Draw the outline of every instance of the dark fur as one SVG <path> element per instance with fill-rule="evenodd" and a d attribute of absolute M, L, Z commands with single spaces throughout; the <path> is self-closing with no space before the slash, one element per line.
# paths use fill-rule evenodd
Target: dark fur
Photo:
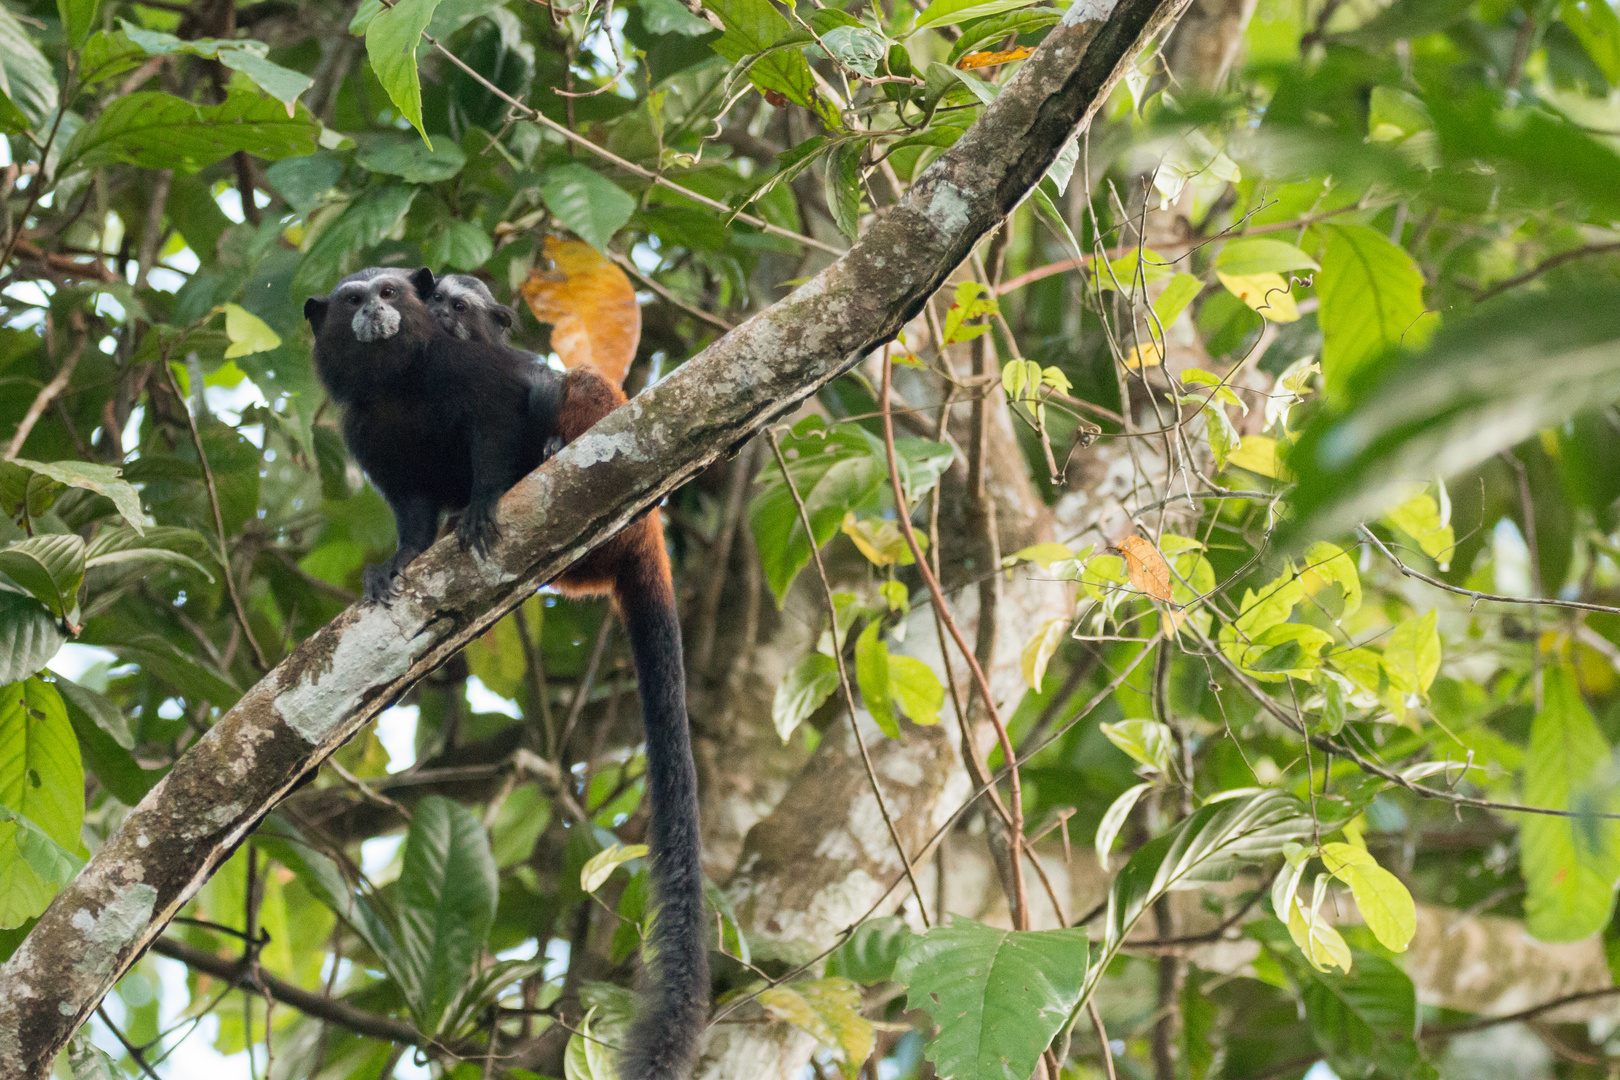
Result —
<path fill-rule="evenodd" d="M 461 341 L 444 332 L 417 294 L 417 281 L 406 271 L 370 269 L 347 277 L 327 296 L 308 299 L 304 311 L 314 330 L 316 371 L 342 412 L 342 431 L 349 449 L 388 502 L 396 518 L 400 545 L 392 559 L 366 569 L 363 579 L 367 597 L 380 600 L 392 594 L 397 574 L 435 541 L 445 512 L 462 512 L 456 533 L 463 544 L 485 552 L 498 534 L 493 511 L 501 495 L 542 461 L 546 441 L 556 430 L 536 431 L 531 421 L 531 395 L 541 376 L 528 355 L 497 343 Z M 551 373 L 555 393 L 560 391 L 560 377 Z"/>
<path fill-rule="evenodd" d="M 618 1065 L 622 1080 L 684 1080 L 689 1074 L 706 1021 L 709 988 L 696 778 L 689 735 L 681 633 L 660 517 L 655 511 L 640 518 L 571 567 L 554 584 L 567 595 L 613 595 L 630 638 L 646 730 L 648 796 L 652 810 L 648 837 L 651 854 L 654 918 L 648 948 L 643 954 L 643 997 Z M 588 369 L 574 369 L 562 378 L 561 395 L 539 392 L 531 396 L 531 427 L 548 430 L 553 422 L 563 445 L 574 440 L 627 399 L 620 388 Z M 450 338 L 503 343 L 507 323 L 471 302 L 465 312 L 441 301 L 437 311 Z M 490 306 L 500 307 L 480 282 L 477 290 L 443 290 L 467 302 L 480 290 Z M 430 302 L 437 288 L 423 293 Z"/>

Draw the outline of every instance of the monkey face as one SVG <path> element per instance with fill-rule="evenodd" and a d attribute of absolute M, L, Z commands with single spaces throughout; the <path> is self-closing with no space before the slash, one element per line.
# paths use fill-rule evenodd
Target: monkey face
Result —
<path fill-rule="evenodd" d="M 498 303 L 486 285 L 471 275 L 449 274 L 437 278 L 430 292 L 421 295 L 430 310 L 447 332 L 463 340 L 505 343 L 512 325 L 514 315 L 510 309 Z"/>
<path fill-rule="evenodd" d="M 329 327 L 341 334 L 340 326 L 347 326 L 355 341 L 369 344 L 387 341 L 399 333 L 403 322 L 402 313 L 406 306 L 419 305 L 417 277 L 428 272 L 424 270 L 413 273 L 395 269 L 369 268 L 345 278 L 327 296 L 310 298 L 306 303 L 304 312 L 319 338 Z"/>

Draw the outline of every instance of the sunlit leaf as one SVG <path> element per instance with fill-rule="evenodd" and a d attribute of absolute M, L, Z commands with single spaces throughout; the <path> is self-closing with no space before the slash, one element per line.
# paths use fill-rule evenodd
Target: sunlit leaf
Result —
<path fill-rule="evenodd" d="M 582 890 L 587 893 L 594 893 L 608 880 L 614 870 L 627 862 L 646 857 L 649 849 L 645 844 L 638 844 L 622 846 L 615 844 L 592 857 L 585 865 L 581 872 L 580 883 Z"/>
<path fill-rule="evenodd" d="M 548 235 L 543 249 L 550 265 L 534 269 L 518 288 L 536 319 L 552 326 L 550 344 L 566 368 L 589 367 L 611 382 L 622 385 L 641 336 L 641 314 L 635 291 L 624 271 L 590 244 Z"/>
<path fill-rule="evenodd" d="M 772 709 L 773 722 L 778 734 L 785 742 L 798 725 L 812 715 L 839 686 L 838 664 L 833 658 L 820 653 L 810 653 L 789 671 L 776 691 Z"/>
<path fill-rule="evenodd" d="M 1024 645 L 1021 657 L 1021 669 L 1026 685 L 1036 691 L 1040 691 L 1047 665 L 1067 635 L 1070 623 L 1068 619 L 1061 618 L 1046 621 Z"/>
<path fill-rule="evenodd" d="M 1369 929 L 1384 947 L 1394 952 L 1405 951 L 1416 931 L 1416 910 L 1411 894 L 1398 878 L 1378 864 L 1366 850 L 1345 843 L 1333 842 L 1322 845 L 1322 858 L 1326 870 L 1350 886 L 1358 908 Z"/>
<path fill-rule="evenodd" d="M 364 28 L 367 52 L 374 73 L 403 118 L 421 133 L 425 142 L 431 143 L 423 126 L 422 101 L 417 65 L 416 50 L 440 0 L 399 0 L 375 16 Z"/>

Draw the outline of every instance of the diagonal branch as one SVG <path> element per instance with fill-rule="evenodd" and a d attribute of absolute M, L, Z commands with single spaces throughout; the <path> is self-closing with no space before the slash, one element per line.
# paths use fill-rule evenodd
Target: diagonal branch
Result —
<path fill-rule="evenodd" d="M 1018 205 L 1080 125 L 1094 115 L 1145 39 L 1178 16 L 1186 0 L 1078 0 L 984 114 L 845 255 L 777 304 L 755 316 L 592 429 L 515 487 L 501 503 L 502 538 L 489 556 L 475 557 L 447 539 L 412 564 L 393 604 L 357 603 L 307 640 L 248 692 L 184 755 L 40 918 L 30 935 L 0 970 L 0 1080 L 44 1080 L 57 1053 L 112 985 L 262 817 L 358 730 L 439 665 L 557 574 L 691 477 L 892 338 L 989 230 Z"/>

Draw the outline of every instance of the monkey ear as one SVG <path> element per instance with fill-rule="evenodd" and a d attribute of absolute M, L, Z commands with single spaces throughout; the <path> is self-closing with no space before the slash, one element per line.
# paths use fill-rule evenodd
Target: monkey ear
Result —
<path fill-rule="evenodd" d="M 423 267 L 413 272 L 410 277 L 410 281 L 421 299 L 426 300 L 432 297 L 436 284 L 435 277 L 430 269 Z"/>
<path fill-rule="evenodd" d="M 311 324 L 318 335 L 322 329 L 329 305 L 329 299 L 325 297 L 309 297 L 304 306 L 304 316 Z"/>
<path fill-rule="evenodd" d="M 511 330 L 515 320 L 515 314 L 512 309 L 504 305 L 496 304 L 493 309 L 492 316 L 505 330 Z"/>

